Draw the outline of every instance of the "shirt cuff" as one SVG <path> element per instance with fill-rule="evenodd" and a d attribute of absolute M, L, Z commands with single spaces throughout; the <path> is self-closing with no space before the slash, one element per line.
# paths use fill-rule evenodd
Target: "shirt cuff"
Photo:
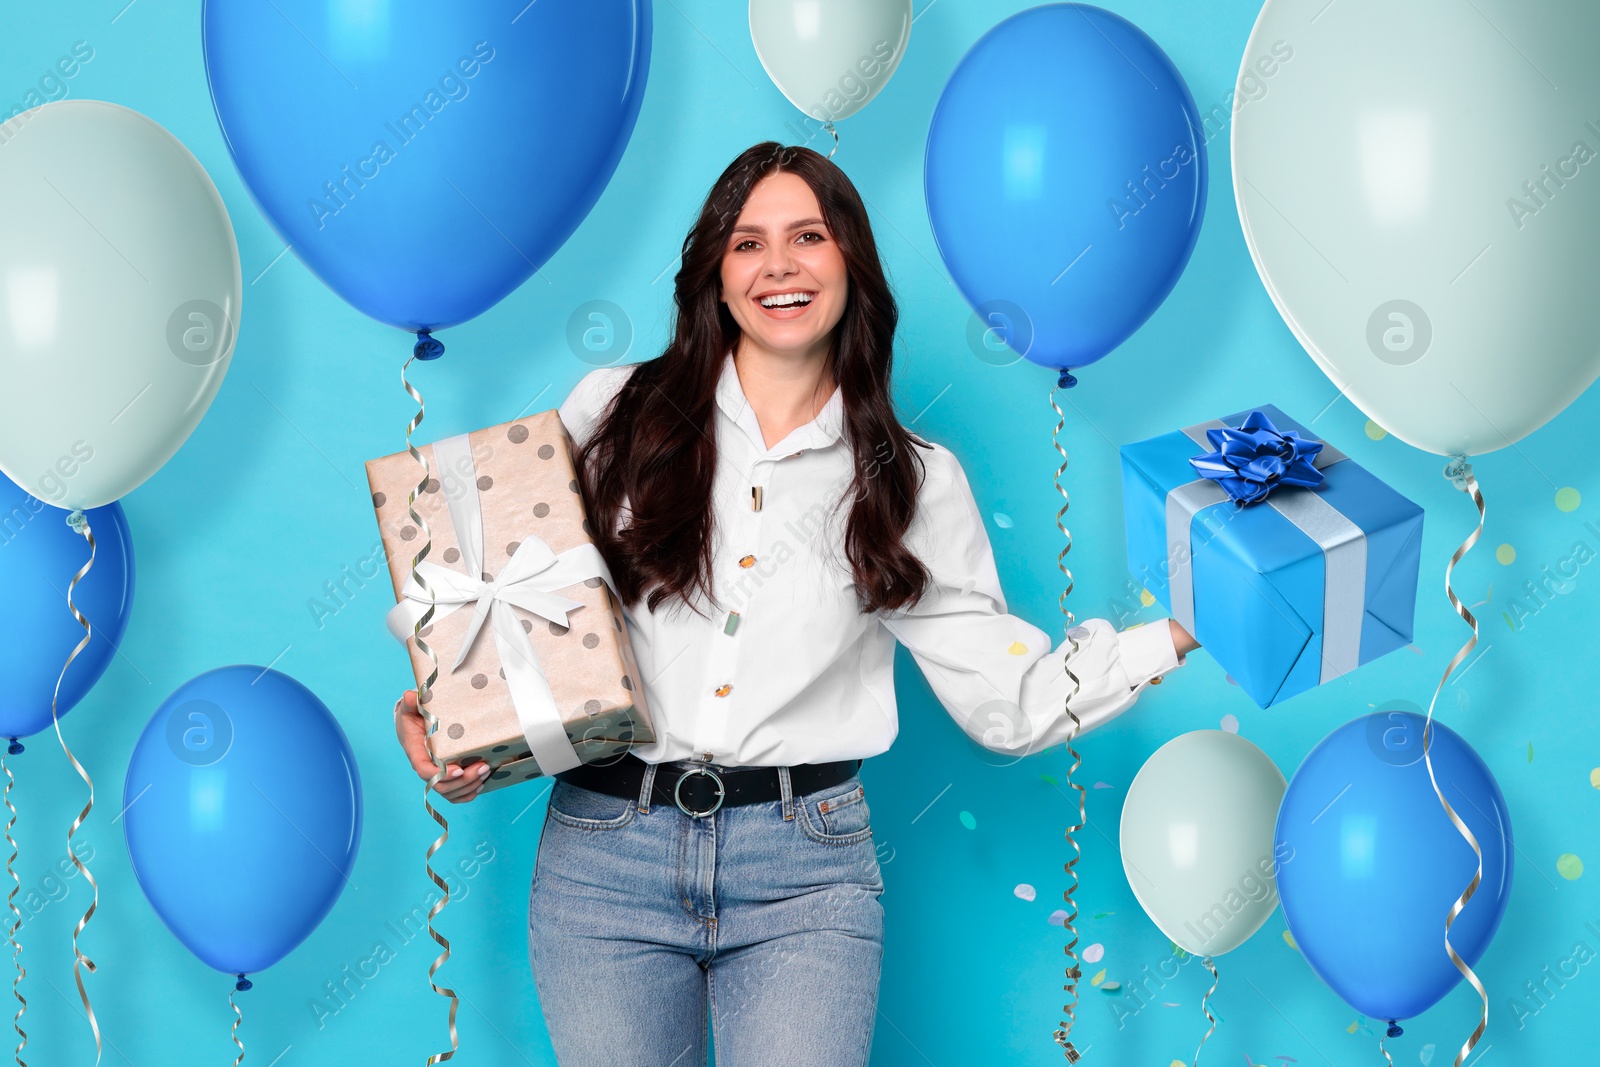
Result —
<path fill-rule="evenodd" d="M 1137 686 L 1181 666 L 1166 618 L 1118 632 L 1119 661 L 1131 685 Z"/>

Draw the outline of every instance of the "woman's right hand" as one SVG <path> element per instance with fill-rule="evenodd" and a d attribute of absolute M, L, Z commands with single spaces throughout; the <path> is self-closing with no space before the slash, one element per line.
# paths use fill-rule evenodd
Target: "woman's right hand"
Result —
<path fill-rule="evenodd" d="M 438 772 L 438 765 L 430 758 L 426 738 L 426 723 L 418 708 L 416 690 L 407 690 L 395 706 L 395 724 L 398 738 L 414 769 L 424 781 L 430 781 Z M 453 803 L 464 803 L 474 799 L 488 778 L 489 764 L 481 761 L 466 768 L 456 764 L 446 765 L 446 776 L 434 786 L 435 790 Z"/>

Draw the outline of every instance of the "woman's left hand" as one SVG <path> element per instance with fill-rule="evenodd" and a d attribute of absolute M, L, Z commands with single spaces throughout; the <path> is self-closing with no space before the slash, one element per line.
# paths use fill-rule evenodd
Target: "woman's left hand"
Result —
<path fill-rule="evenodd" d="M 1174 620 L 1167 619 L 1175 650 L 1180 660 L 1190 652 L 1200 647 L 1198 641 Z"/>

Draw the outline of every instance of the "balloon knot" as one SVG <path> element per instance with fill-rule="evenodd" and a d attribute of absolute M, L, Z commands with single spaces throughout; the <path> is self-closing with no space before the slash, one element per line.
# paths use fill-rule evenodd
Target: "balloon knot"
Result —
<path fill-rule="evenodd" d="M 86 535 L 89 524 L 85 515 L 81 509 L 76 509 L 67 516 L 66 521 L 69 526 L 80 535 Z"/>
<path fill-rule="evenodd" d="M 1403 1035 L 1403 1031 L 1396 1021 L 1391 1020 L 1387 1032 L 1388 1038 L 1395 1038 Z"/>
<path fill-rule="evenodd" d="M 1465 455 L 1457 455 L 1452 457 L 1443 470 L 1445 477 L 1450 480 L 1457 489 L 1464 492 L 1468 492 L 1467 479 L 1473 475 L 1472 467 Z"/>
<path fill-rule="evenodd" d="M 236 991 L 246 991 L 253 988 L 253 984 L 243 973 L 239 973 L 236 985 Z"/>
<path fill-rule="evenodd" d="M 11 737 L 8 749 L 8 754 L 15 755 L 24 751 L 24 746 L 16 737 Z"/>
<path fill-rule="evenodd" d="M 1061 368 L 1057 384 L 1057 388 L 1071 388 L 1077 385 L 1078 381 L 1071 373 L 1069 368 Z"/>
<path fill-rule="evenodd" d="M 424 329 L 417 332 L 418 341 L 414 347 L 414 358 L 426 361 L 436 359 L 443 355 L 445 350 L 443 343 L 432 337 L 430 330 Z"/>

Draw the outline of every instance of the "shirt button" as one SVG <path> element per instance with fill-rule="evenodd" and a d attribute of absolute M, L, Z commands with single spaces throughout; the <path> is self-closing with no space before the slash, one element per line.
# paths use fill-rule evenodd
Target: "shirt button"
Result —
<path fill-rule="evenodd" d="M 752 555 L 746 555 L 739 560 L 739 566 L 742 568 L 748 568 L 754 565 L 756 558 Z"/>
<path fill-rule="evenodd" d="M 714 695 L 721 697 L 727 696 L 731 691 L 731 684 L 726 683 L 714 689 Z"/>

